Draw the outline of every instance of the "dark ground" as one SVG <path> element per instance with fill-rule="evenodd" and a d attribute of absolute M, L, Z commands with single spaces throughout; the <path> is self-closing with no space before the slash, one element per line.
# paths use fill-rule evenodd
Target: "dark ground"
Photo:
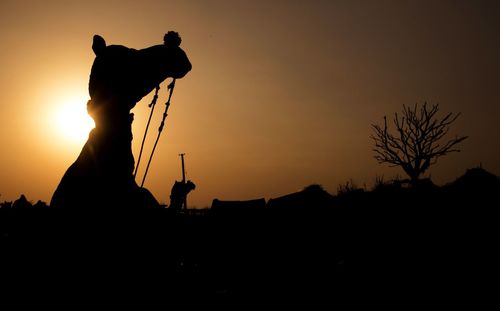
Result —
<path fill-rule="evenodd" d="M 451 186 L 410 189 L 387 186 L 369 192 L 353 191 L 305 206 L 301 203 L 294 206 L 254 208 L 223 208 L 187 213 L 174 213 L 167 209 L 155 210 L 138 210 L 130 208 L 109 209 L 105 212 L 57 210 L 49 208 L 31 209 L 0 209 L 1 280 L 4 294 L 59 300 L 62 296 L 74 302 L 99 300 L 126 301 L 135 299 L 166 302 L 174 297 L 192 301 L 214 300 L 247 302 L 270 298 L 289 302 L 297 300 L 326 301 L 329 305 L 394 304 L 400 300 L 403 306 L 449 304 L 477 306 L 495 297 L 499 270 L 498 242 L 500 197 L 498 184 L 462 183 L 458 181 Z"/>

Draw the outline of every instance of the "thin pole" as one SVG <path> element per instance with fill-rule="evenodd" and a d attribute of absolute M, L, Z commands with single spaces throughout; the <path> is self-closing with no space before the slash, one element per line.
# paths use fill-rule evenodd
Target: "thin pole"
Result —
<path fill-rule="evenodd" d="M 133 175 L 135 179 L 139 166 L 142 155 L 143 150 L 147 134 L 150 123 L 154 110 L 158 98 L 158 94 L 160 87 L 158 84 L 155 91 L 155 94 L 152 101 L 148 106 L 152 109 L 151 110 L 143 138 L 141 145 L 140 151 L 134 173 Z"/>
<path fill-rule="evenodd" d="M 165 122 L 170 104 L 171 99 L 175 85 L 175 83 L 176 79 L 172 79 L 174 80 L 168 85 L 168 89 L 170 90 L 168 99 L 166 103 L 164 104 L 166 105 L 165 110 L 163 114 L 162 120 L 158 130 L 158 134 L 152 151 L 150 156 L 148 162 L 143 178 L 141 184 L 141 188 L 143 187 L 149 168 L 151 161 L 155 151 L 156 147 L 165 124 Z"/>
<path fill-rule="evenodd" d="M 182 182 L 184 183 L 186 182 L 185 175 L 185 166 L 184 157 L 185 153 L 181 153 L 180 155 L 181 159 L 182 169 Z"/>
<path fill-rule="evenodd" d="M 185 170 L 185 166 L 184 157 L 185 153 L 181 153 L 180 155 L 181 159 L 182 169 L 182 181 L 185 186 L 186 183 Z M 183 201 L 184 209 L 187 210 L 187 195 L 185 195 L 183 199 L 184 199 Z"/>

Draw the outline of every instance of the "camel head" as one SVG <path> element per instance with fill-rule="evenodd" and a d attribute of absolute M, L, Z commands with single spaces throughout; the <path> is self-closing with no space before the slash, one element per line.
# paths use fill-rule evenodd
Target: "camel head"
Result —
<path fill-rule="evenodd" d="M 164 43 L 139 50 L 134 49 L 119 45 L 107 45 L 103 37 L 94 35 L 92 48 L 96 56 L 91 71 L 89 85 L 89 93 L 93 101 L 108 103 L 112 105 L 121 105 L 130 109 L 141 99 L 167 78 L 182 78 L 191 70 L 192 66 L 184 50 L 180 47 L 181 39 L 177 32 L 169 31 L 164 37 Z"/>

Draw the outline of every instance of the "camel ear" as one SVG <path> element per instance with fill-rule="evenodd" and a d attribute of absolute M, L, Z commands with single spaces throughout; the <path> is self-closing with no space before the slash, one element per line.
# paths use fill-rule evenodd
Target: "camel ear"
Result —
<path fill-rule="evenodd" d="M 103 53 L 106 47 L 106 44 L 105 39 L 98 35 L 94 35 L 93 40 L 92 48 L 96 56 L 98 56 L 102 53 Z"/>

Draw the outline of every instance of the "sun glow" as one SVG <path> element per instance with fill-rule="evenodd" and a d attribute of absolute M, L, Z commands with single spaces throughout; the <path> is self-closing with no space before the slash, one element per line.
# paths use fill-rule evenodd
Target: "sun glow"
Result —
<path fill-rule="evenodd" d="M 78 98 L 70 98 L 63 101 L 60 107 L 57 108 L 55 115 L 55 130 L 65 139 L 70 142 L 78 144 L 82 144 L 87 140 L 89 132 L 95 125 L 91 117 L 87 114 L 85 101 Z"/>

